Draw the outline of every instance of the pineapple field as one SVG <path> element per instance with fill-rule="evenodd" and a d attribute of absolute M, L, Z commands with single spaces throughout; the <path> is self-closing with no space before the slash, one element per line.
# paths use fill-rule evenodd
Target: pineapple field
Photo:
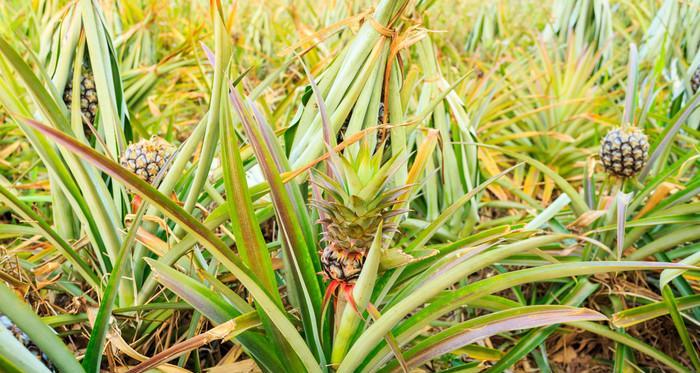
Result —
<path fill-rule="evenodd" d="M 700 0 L 266 0 L 0 0 L 0 372 L 273 372 L 621 372 L 700 372 Z"/>

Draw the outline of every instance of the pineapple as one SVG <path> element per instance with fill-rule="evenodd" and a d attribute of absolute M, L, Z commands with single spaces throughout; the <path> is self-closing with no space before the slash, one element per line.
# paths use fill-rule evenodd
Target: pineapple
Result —
<path fill-rule="evenodd" d="M 164 166 L 167 158 L 172 154 L 173 150 L 172 146 L 160 137 L 153 137 L 149 140 L 142 140 L 137 143 L 130 144 L 122 155 L 120 162 L 122 166 L 128 169 L 142 179 L 150 183 L 154 183 L 156 177 Z"/>
<path fill-rule="evenodd" d="M 94 126 L 98 107 L 98 103 L 94 78 L 91 70 L 88 66 L 84 66 L 80 79 L 80 109 L 83 116 L 90 124 Z M 72 72 L 63 93 L 63 99 L 67 107 L 70 108 L 72 101 L 72 92 L 73 88 L 72 77 Z M 88 126 L 84 126 L 84 129 L 88 134 L 90 131 Z"/>
<path fill-rule="evenodd" d="M 690 82 L 691 90 L 693 94 L 697 93 L 700 88 L 700 68 L 697 68 L 694 73 L 692 77 Z"/>
<path fill-rule="evenodd" d="M 260 228 L 265 242 L 271 242 L 275 241 L 276 233 L 276 221 L 274 217 L 264 221 L 260 224 Z"/>
<path fill-rule="evenodd" d="M 631 127 L 613 129 L 604 137 L 600 151 L 600 155 L 605 171 L 612 175 L 624 178 L 630 177 L 637 174 L 644 166 L 647 160 L 649 145 L 647 137 L 641 130 Z"/>
<path fill-rule="evenodd" d="M 352 110 L 345 119 L 345 120 L 337 134 L 336 140 L 339 144 L 344 140 L 345 136 L 345 132 L 346 132 L 350 122 L 352 115 Z M 384 106 L 383 102 L 380 102 L 378 112 L 377 119 L 377 123 L 381 123 L 382 123 L 384 114 Z M 372 123 L 374 126 L 376 123 Z"/>
<path fill-rule="evenodd" d="M 16 339 L 23 345 L 39 360 L 49 369 L 49 371 L 55 372 L 56 370 L 51 362 L 48 358 L 46 354 L 42 352 L 36 344 L 32 342 L 28 335 L 25 333 L 6 316 L 1 314 L 0 315 L 0 324 L 10 332 L 11 332 Z"/>
<path fill-rule="evenodd" d="M 323 240 L 326 244 L 321 254 L 322 266 L 326 279 L 352 285 L 358 278 L 363 266 L 366 255 L 373 241 L 379 224 L 383 223 L 383 234 L 389 234 L 397 229 L 397 225 L 388 220 L 398 213 L 390 208 L 406 188 L 389 188 L 388 183 L 399 162 L 395 156 L 382 165 L 383 151 L 381 147 L 373 153 L 367 142 L 363 142 L 355 157 L 345 156 L 336 157 L 336 170 L 339 174 L 335 179 L 321 173 L 317 173 L 318 178 L 314 178 L 314 182 L 323 190 L 323 198 L 314 202 L 320 213 L 320 222 L 323 227 Z"/>

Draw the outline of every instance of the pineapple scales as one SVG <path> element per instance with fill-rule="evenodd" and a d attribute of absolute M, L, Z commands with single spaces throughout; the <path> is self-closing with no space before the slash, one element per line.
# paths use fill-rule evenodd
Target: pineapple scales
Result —
<path fill-rule="evenodd" d="M 142 140 L 136 143 L 130 144 L 123 153 L 120 160 L 121 165 L 129 170 L 146 182 L 153 184 L 158 174 L 164 166 L 167 159 L 172 153 L 173 149 L 169 143 L 160 137 L 153 137 L 148 140 Z"/>
<path fill-rule="evenodd" d="M 388 220 L 400 212 L 391 209 L 397 198 L 406 191 L 405 187 L 397 188 L 389 188 L 389 181 L 400 163 L 397 157 L 392 157 L 382 165 L 383 151 L 381 147 L 373 153 L 367 142 L 363 142 L 355 156 L 346 154 L 335 158 L 335 173 L 334 178 L 316 171 L 313 181 L 323 190 L 323 198 L 313 201 L 319 210 L 320 222 L 323 227 L 323 241 L 325 245 L 321 254 L 321 264 L 326 278 L 337 282 L 351 284 L 357 280 L 380 223 L 382 223 L 382 234 L 386 235 L 397 230 L 397 225 Z"/>
<path fill-rule="evenodd" d="M 98 102 L 94 78 L 91 69 L 85 65 L 81 71 L 80 80 L 79 96 L 80 100 L 80 110 L 82 115 L 90 124 L 94 126 L 98 107 Z M 72 104 L 73 82 L 73 74 L 71 73 L 63 93 L 63 101 L 69 109 L 69 111 Z M 84 126 L 85 133 L 90 133 L 89 128 L 90 127 Z"/>
<path fill-rule="evenodd" d="M 648 155 L 649 145 L 646 135 L 639 129 L 632 127 L 621 127 L 610 131 L 603 139 L 600 151 L 600 157 L 605 170 L 608 174 L 623 178 L 634 176 L 643 168 L 646 163 Z"/>

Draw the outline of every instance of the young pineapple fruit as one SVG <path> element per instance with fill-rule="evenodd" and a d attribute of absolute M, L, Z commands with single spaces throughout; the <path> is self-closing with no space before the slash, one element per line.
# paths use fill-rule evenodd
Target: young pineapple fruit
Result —
<path fill-rule="evenodd" d="M 341 128 L 338 132 L 335 141 L 339 143 L 343 141 L 352 116 L 352 110 L 345 119 L 343 124 L 342 124 Z M 371 124 L 374 125 L 380 123 L 382 123 L 384 114 L 384 103 L 380 101 L 377 118 L 377 123 Z"/>
<path fill-rule="evenodd" d="M 692 77 L 690 82 L 691 88 L 691 90 L 693 94 L 697 93 L 700 88 L 700 68 L 697 68 L 694 73 Z"/>
<path fill-rule="evenodd" d="M 323 240 L 326 244 L 321 254 L 321 262 L 326 279 L 352 285 L 360 275 L 367 253 L 374 239 L 378 227 L 381 222 L 384 235 L 397 230 L 397 225 L 388 221 L 399 212 L 391 209 L 398 197 L 404 192 L 405 188 L 389 188 L 388 182 L 400 163 L 396 156 L 382 164 L 383 152 L 381 148 L 372 153 L 368 143 L 362 142 L 356 156 L 343 155 L 334 158 L 335 169 L 338 174 L 333 177 L 320 173 L 315 174 L 314 182 L 323 190 L 323 198 L 314 202 L 320 211 L 320 222 L 323 227 Z"/>
<path fill-rule="evenodd" d="M 164 166 L 167 159 L 173 152 L 173 148 L 168 142 L 161 138 L 155 136 L 148 140 L 142 140 L 136 143 L 130 144 L 122 155 L 120 161 L 121 165 L 129 170 L 145 181 L 152 184 L 154 183 L 156 177 Z"/>
<path fill-rule="evenodd" d="M 605 170 L 608 174 L 623 178 L 634 176 L 643 168 L 647 161 L 649 145 L 646 135 L 639 129 L 632 127 L 624 127 L 611 130 L 603 139 L 600 153 L 600 157 Z"/>
<path fill-rule="evenodd" d="M 80 81 L 80 88 L 79 92 L 80 96 L 80 109 L 83 116 L 88 122 L 94 126 L 98 107 L 98 102 L 95 83 L 92 71 L 88 66 L 84 66 L 81 72 Z M 73 74 L 71 73 L 63 93 L 63 99 L 66 106 L 70 109 L 72 102 L 73 82 L 72 80 Z M 89 127 L 83 126 L 87 133 L 89 133 Z"/>
<path fill-rule="evenodd" d="M 49 369 L 49 371 L 55 372 L 56 371 L 53 365 L 45 353 L 43 353 L 37 345 L 31 340 L 29 336 L 25 333 L 5 315 L 0 314 L 0 324 L 5 328 L 28 350 Z"/>

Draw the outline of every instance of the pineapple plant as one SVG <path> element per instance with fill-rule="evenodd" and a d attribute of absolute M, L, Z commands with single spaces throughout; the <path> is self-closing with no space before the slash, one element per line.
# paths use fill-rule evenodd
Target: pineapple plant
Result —
<path fill-rule="evenodd" d="M 167 159 L 173 152 L 172 146 L 162 138 L 155 136 L 148 140 L 142 140 L 136 143 L 131 144 L 127 147 L 120 160 L 121 165 L 129 170 L 146 182 L 153 184 L 158 174 L 164 166 Z"/>
<path fill-rule="evenodd" d="M 252 36 L 232 41 L 237 26 L 250 25 L 242 2 L 240 23 L 227 18 L 230 2 L 209 2 L 214 12 L 192 12 L 193 8 L 173 8 L 193 17 L 204 44 L 214 47 L 203 54 L 175 46 L 178 39 L 157 32 L 167 18 L 148 23 L 127 0 L 124 8 L 100 18 L 99 2 L 82 2 L 74 24 L 75 45 L 84 34 L 94 76 L 100 83 L 100 137 L 87 143 L 65 131 L 68 117 L 54 104 L 62 98 L 35 81 L 69 74 L 71 53 L 54 75 L 19 53 L 0 35 L 0 100 L 16 118 L 0 145 L 0 154 L 17 154 L 4 145 L 23 133 L 42 158 L 26 173 L 13 167 L 0 181 L 0 246 L 7 244 L 7 257 L 25 268 L 36 286 L 27 286 L 5 273 L 0 285 L 0 331 L 0 371 L 46 371 L 42 369 L 18 369 L 21 357 L 39 366 L 30 338 L 60 371 L 83 372 L 170 369 L 168 362 L 186 371 L 201 371 L 217 366 L 267 372 L 407 371 L 452 366 L 452 370 L 489 369 L 502 372 L 529 360 L 527 354 L 541 346 L 536 364 L 546 364 L 552 340 L 574 328 L 615 340 L 615 362 L 605 357 L 607 366 L 632 363 L 640 352 L 680 372 L 689 368 L 620 330 L 677 301 L 681 322 L 691 316 L 695 282 L 681 288 L 677 283 L 696 280 L 683 274 L 664 286 L 662 269 L 695 270 L 698 230 L 694 220 L 698 175 L 688 162 L 697 159 L 696 142 L 688 135 L 659 154 L 642 191 L 631 181 L 610 189 L 637 192 L 626 213 L 598 215 L 609 205 L 608 180 L 580 170 L 583 158 L 599 150 L 592 139 L 601 124 L 585 114 L 596 113 L 607 119 L 620 110 L 598 96 L 616 89 L 622 78 L 602 79 L 593 75 L 599 60 L 574 53 L 553 56 L 553 68 L 514 69 L 518 64 L 528 68 L 533 46 L 514 37 L 502 70 L 475 55 L 466 59 L 495 79 L 451 84 L 464 70 L 458 33 L 426 34 L 420 16 L 433 2 L 378 0 L 373 17 L 354 18 L 361 26 L 296 48 L 307 52 L 301 61 L 281 54 L 265 61 L 265 71 L 288 59 L 275 77 L 258 84 L 255 68 L 234 83 L 235 72 L 259 52 L 249 41 L 266 40 L 265 51 L 291 40 L 266 33 L 287 30 L 261 7 L 257 16 L 275 27 L 249 27 Z M 627 319 L 622 306 L 638 303 L 636 294 L 622 295 L 605 313 L 617 312 L 610 320 L 595 310 L 602 273 L 653 269 L 647 276 L 667 299 L 649 297 Z M 600 158 L 622 174 L 636 172 L 637 160 L 645 161 L 648 144 L 641 131 L 627 128 L 611 132 Z M 297 117 L 293 109 L 299 90 L 298 62 L 319 73 L 318 106 L 307 102 Z M 299 24 L 320 29 L 363 9 L 320 5 L 311 23 L 300 4 Z M 652 98 L 650 115 L 620 123 L 645 123 L 649 133 L 662 133 L 666 84 Z M 611 227 L 625 218 L 628 223 L 624 257 L 608 255 L 615 242 Z M 183 141 L 177 152 L 160 137 L 130 143 L 133 132 L 147 139 L 154 130 Z M 351 118 L 343 145 L 327 149 L 349 114 Z M 523 86 L 535 76 L 556 85 L 550 92 Z M 91 84 L 74 73 L 73 86 L 89 92 Z M 54 300 L 68 292 L 77 302 L 74 308 Z M 561 154 L 536 162 L 522 153 Z M 393 125 L 376 127 L 383 120 L 383 100 Z M 75 126 L 79 92 L 71 89 Z M 478 205 L 489 219 L 472 218 Z M 81 113 L 86 124 L 96 120 L 94 113 Z M 474 345 L 495 334 L 494 345 Z M 656 177 L 664 167 L 672 167 L 669 177 Z M 171 81 L 164 73 L 182 64 Z M 163 55 L 168 62 L 146 68 Z M 42 306 L 17 307 L 40 299 Z M 680 263 L 667 263 L 666 250 Z M 214 17 L 214 27 L 198 17 Z M 324 308 L 335 294 L 335 307 Z M 400 40 L 401 56 L 392 54 Z M 647 201 L 661 201 L 649 211 Z M 501 295 L 512 290 L 517 300 Z M 658 262 L 639 261 L 657 255 Z M 463 356 L 476 348 L 479 356 Z M 688 218 L 676 219 L 683 208 Z M 506 85 L 496 84 L 507 73 Z M 112 21 L 124 21 L 112 31 Z"/>
<path fill-rule="evenodd" d="M 89 124 L 94 126 L 98 107 L 98 102 L 94 77 L 90 67 L 84 64 L 80 77 L 79 97 L 80 99 L 80 110 L 83 117 Z M 72 104 L 73 83 L 72 78 L 69 78 L 63 93 L 63 100 L 67 107 L 70 108 Z M 90 133 L 89 126 L 84 124 L 84 129 L 86 133 Z M 74 76 L 71 73 L 69 77 Z"/>
<path fill-rule="evenodd" d="M 607 173 L 611 175 L 623 178 L 631 177 L 639 173 L 646 163 L 648 156 L 649 144 L 646 135 L 640 130 L 635 127 L 622 127 L 611 130 L 603 139 L 600 151 L 600 157 L 604 168 Z"/>
<path fill-rule="evenodd" d="M 347 153 L 337 158 L 338 174 L 335 178 L 321 173 L 316 173 L 315 183 L 323 190 L 323 197 L 315 201 L 315 205 L 319 210 L 319 221 L 323 228 L 323 239 L 325 246 L 321 253 L 321 263 L 325 277 L 333 282 L 344 284 L 354 284 L 360 274 L 368 251 L 374 239 L 378 226 L 382 224 L 382 233 L 387 236 L 397 230 L 397 225 L 389 220 L 399 212 L 391 209 L 397 198 L 404 192 L 405 188 L 390 188 L 389 182 L 396 167 L 400 162 L 398 157 L 393 157 L 383 164 L 383 146 L 373 151 L 368 142 L 364 140 L 355 156 Z"/>

